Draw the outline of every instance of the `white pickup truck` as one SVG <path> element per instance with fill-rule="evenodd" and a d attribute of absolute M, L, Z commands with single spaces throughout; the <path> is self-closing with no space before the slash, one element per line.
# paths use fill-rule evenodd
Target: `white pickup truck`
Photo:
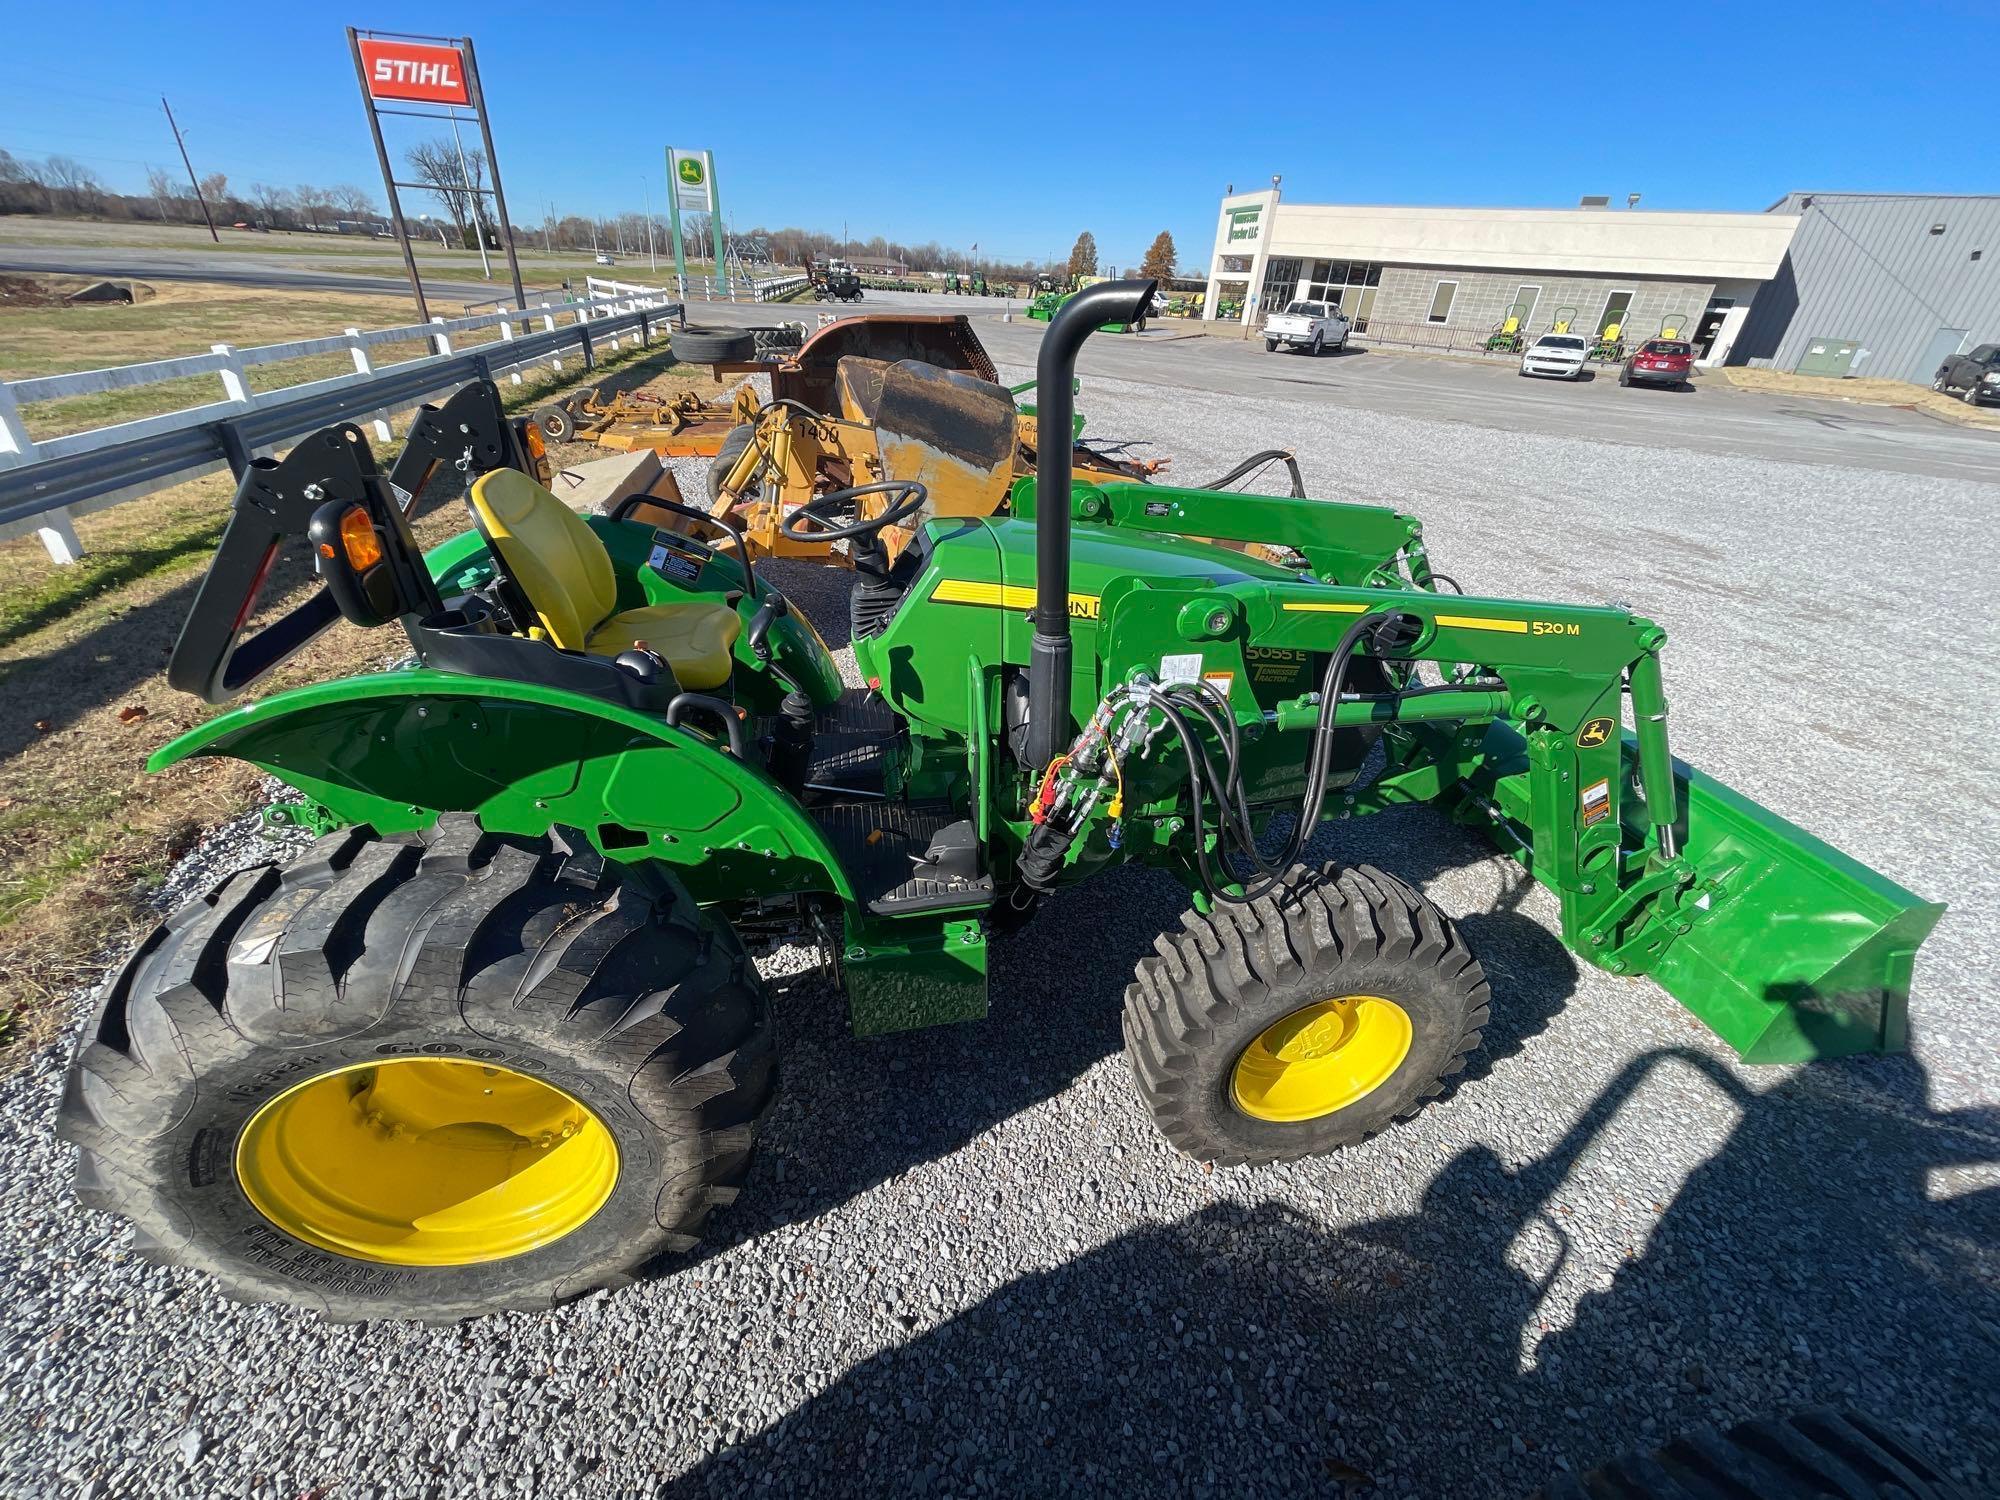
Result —
<path fill-rule="evenodd" d="M 1318 301 L 1293 300 L 1280 312 L 1267 314 L 1262 331 L 1267 352 L 1274 352 L 1283 346 L 1301 349 L 1316 356 L 1324 348 L 1343 349 L 1352 325 L 1337 307 Z"/>

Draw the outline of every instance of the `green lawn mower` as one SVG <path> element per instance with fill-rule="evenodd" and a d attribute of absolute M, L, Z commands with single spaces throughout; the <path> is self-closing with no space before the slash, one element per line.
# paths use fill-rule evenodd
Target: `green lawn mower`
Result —
<path fill-rule="evenodd" d="M 1518 354 L 1524 345 L 1524 330 L 1529 311 L 1527 302 L 1515 302 L 1509 308 L 1507 313 L 1496 326 L 1483 345 L 1484 351 Z"/>
<path fill-rule="evenodd" d="M 1585 356 L 1587 360 L 1614 364 L 1623 360 L 1626 353 L 1626 340 L 1629 318 L 1624 315 L 1619 315 L 1606 323 L 1591 342 Z"/>
<path fill-rule="evenodd" d="M 1670 756 L 1660 627 L 1623 609 L 1468 596 L 1431 568 L 1419 520 L 1382 506 L 1073 479 L 1069 444 L 1045 444 L 1004 515 L 933 518 L 922 484 L 885 481 L 827 493 L 787 514 L 787 534 L 851 549 L 853 651 L 865 689 L 846 688 L 818 631 L 757 568 L 727 520 L 648 496 L 581 518 L 545 489 L 546 467 L 483 382 L 421 415 L 386 477 L 356 425 L 325 428 L 278 461 L 254 460 L 168 669 L 172 684 L 221 704 L 338 624 L 393 629 L 410 656 L 388 669 L 242 701 L 157 752 L 155 772 L 204 755 L 244 759 L 293 789 L 269 814 L 319 835 L 296 861 L 233 874 L 160 926 L 108 987 L 73 1064 L 62 1112 L 84 1201 L 130 1219 L 142 1254 L 211 1272 L 233 1296 L 311 1306 L 339 1318 L 454 1318 L 578 1297 L 692 1245 L 711 1211 L 736 1197 L 779 1084 L 770 1001 L 739 935 L 820 943 L 860 1036 L 986 1017 L 989 944 L 1069 887 L 1122 864 L 1154 865 L 1185 885 L 1189 910 L 1138 964 L 1121 1004 L 1136 1094 L 1172 1147 L 1205 1162 L 1259 1165 L 1333 1152 L 1418 1112 L 1465 1065 L 1497 996 L 1454 922 L 1392 872 L 1305 862 L 1320 821 L 1425 802 L 1484 830 L 1558 896 L 1562 941 L 1602 970 L 1654 979 L 1750 1061 L 1784 1062 L 1901 1046 L 1914 954 L 1941 911 Z M 1122 280 L 1077 292 L 1050 322 L 1037 362 L 1042 431 L 1071 426 L 1076 354 L 1098 327 L 1139 318 L 1154 284 Z M 306 602 L 270 620 L 257 607 L 274 558 L 308 548 L 320 582 Z M 469 529 L 420 554 L 408 516 L 468 484 Z"/>

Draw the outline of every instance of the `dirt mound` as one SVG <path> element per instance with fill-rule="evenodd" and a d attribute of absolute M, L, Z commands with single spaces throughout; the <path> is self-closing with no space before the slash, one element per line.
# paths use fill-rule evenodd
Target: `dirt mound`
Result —
<path fill-rule="evenodd" d="M 51 307 L 63 305 L 66 288 L 38 278 L 0 273 L 0 309 L 9 308 Z"/>

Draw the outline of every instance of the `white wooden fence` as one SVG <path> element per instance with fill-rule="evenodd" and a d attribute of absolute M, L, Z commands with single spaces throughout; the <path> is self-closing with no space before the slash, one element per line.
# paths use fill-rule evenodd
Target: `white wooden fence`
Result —
<path fill-rule="evenodd" d="M 534 350 L 512 359 L 506 345 L 532 332 L 555 333 L 559 317 L 581 325 L 617 320 L 601 337 L 613 348 L 646 335 L 628 316 L 642 309 L 672 309 L 675 300 L 662 289 L 639 288 L 598 296 L 594 279 L 590 298 L 568 303 L 545 302 L 533 307 L 377 330 L 347 329 L 337 335 L 248 348 L 216 343 L 208 353 L 0 383 L 0 475 L 15 478 L 11 471 L 230 419 L 259 408 L 367 383 L 380 375 L 371 352 L 387 345 L 426 342 L 429 355 L 390 366 L 400 377 L 418 371 L 426 362 L 455 363 L 453 340 L 483 330 L 498 330 L 498 340 L 480 349 L 517 384 L 524 364 L 545 363 L 560 371 L 573 345 L 551 350 L 548 339 L 533 339 Z M 137 388 L 200 375 L 219 380 L 221 400 L 158 415 L 38 441 L 29 435 L 20 410 L 36 403 Z M 158 476 L 75 506 L 57 506 L 15 519 L 0 519 L 0 540 L 34 530 L 57 563 L 69 563 L 81 554 L 72 514 L 100 509 L 217 467 L 212 462 L 199 469 Z M 353 371 L 263 392 L 250 389 L 249 370 L 341 351 L 351 355 Z M 387 418 L 394 411 L 417 403 L 405 399 L 375 411 L 372 420 L 381 439 L 390 437 Z M 407 394 L 409 380 L 396 383 Z"/>

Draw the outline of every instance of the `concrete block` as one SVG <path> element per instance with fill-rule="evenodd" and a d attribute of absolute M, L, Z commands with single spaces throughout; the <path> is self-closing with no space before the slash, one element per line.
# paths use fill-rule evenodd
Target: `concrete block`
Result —
<path fill-rule="evenodd" d="M 653 449 L 645 448 L 612 456 L 559 470 L 552 486 L 553 492 L 580 514 L 607 513 L 615 502 L 631 494 L 648 493 L 662 472 L 661 459 Z"/>

